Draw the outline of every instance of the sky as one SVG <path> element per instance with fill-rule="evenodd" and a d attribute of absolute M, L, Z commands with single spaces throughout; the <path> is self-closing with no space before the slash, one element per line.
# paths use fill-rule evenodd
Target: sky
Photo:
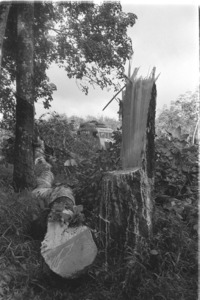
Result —
<path fill-rule="evenodd" d="M 155 4 L 137 4 L 121 1 L 123 11 L 135 13 L 138 18 L 134 26 L 128 29 L 128 34 L 132 41 L 134 53 L 132 63 L 132 69 L 140 67 L 139 75 L 144 77 L 156 66 L 156 74 L 161 73 L 156 83 L 157 87 L 157 110 L 160 110 L 164 104 L 169 105 L 171 101 L 175 101 L 180 95 L 190 91 L 195 91 L 199 83 L 199 54 L 198 45 L 199 41 L 198 36 L 198 6 L 194 4 L 176 4 L 178 5 L 166 4 L 161 5 Z M 103 111 L 101 111 L 114 95 L 112 90 L 102 90 L 98 87 L 89 89 L 89 93 L 86 97 L 78 87 L 74 79 L 69 79 L 64 71 L 55 65 L 52 65 L 48 71 L 48 75 L 51 81 L 57 86 L 57 90 L 53 95 L 54 100 L 51 104 L 50 112 L 55 111 L 61 114 L 64 113 L 69 117 L 73 115 L 81 117 L 92 116 L 97 117 L 106 116 L 117 119 L 118 104 L 115 100 Z M 49 112 L 43 108 L 42 100 L 36 106 L 36 115 L 39 116 L 44 113 Z"/>

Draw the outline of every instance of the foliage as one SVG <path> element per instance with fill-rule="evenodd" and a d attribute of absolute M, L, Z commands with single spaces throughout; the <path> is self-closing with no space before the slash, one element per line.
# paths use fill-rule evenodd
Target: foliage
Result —
<path fill-rule="evenodd" d="M 55 62 L 66 70 L 66 73 L 69 78 L 75 77 L 84 92 L 88 93 L 89 85 L 99 85 L 102 89 L 113 84 L 117 89 L 119 83 L 124 77 L 124 66 L 126 59 L 128 59 L 132 53 L 132 46 L 130 38 L 127 35 L 127 26 L 133 26 L 137 17 L 131 13 L 124 13 L 120 3 L 116 2 L 104 2 L 101 6 L 93 3 L 73 2 L 34 2 L 34 22 L 33 26 L 34 32 L 34 72 L 35 102 L 39 99 L 43 99 L 44 107 L 48 108 L 53 99 L 52 94 L 56 87 L 53 83 L 50 82 L 46 72 L 51 63 Z M 2 98 L 0 107 L 0 111 L 7 117 L 8 109 L 10 114 L 15 111 L 9 109 L 16 101 L 12 90 L 11 92 L 9 81 L 15 85 L 16 75 L 16 61 L 17 35 L 17 10 L 20 3 L 13 2 L 9 13 L 3 47 L 3 54 L 2 67 L 4 71 L 1 80 L 1 92 Z"/>
<path fill-rule="evenodd" d="M 103 174 L 109 170 L 118 169 L 120 168 L 120 164 L 121 134 L 119 130 L 114 132 L 113 136 L 115 143 L 111 145 L 107 151 L 99 149 L 99 144 L 95 138 L 91 136 L 77 136 L 71 129 L 66 116 L 60 116 L 55 114 L 48 119 L 39 119 L 37 123 L 39 134 L 48 146 L 53 149 L 54 156 L 50 163 L 54 166 L 52 170 L 56 177 L 56 184 L 61 183 L 67 184 L 73 187 L 77 203 L 84 205 L 85 212 L 91 213 L 89 212 L 95 208 L 95 204 L 101 195 L 101 181 Z M 65 160 L 74 159 L 76 164 L 65 166 Z"/>
<path fill-rule="evenodd" d="M 0 76 L 1 87 L 4 87 L 0 89 L 0 100 L 1 98 L 0 105 L 0 112 L 3 113 L 3 120 L 0 121 L 0 127 L 4 129 L 9 129 L 14 130 L 13 126 L 15 123 L 15 106 L 16 104 L 14 92 L 15 90 L 12 83 L 9 73 L 2 69 Z"/>
<path fill-rule="evenodd" d="M 184 94 L 179 96 L 176 101 L 172 101 L 169 108 L 166 106 L 160 111 L 158 116 L 156 120 L 156 127 L 158 136 L 169 133 L 172 133 L 180 126 L 182 133 L 189 135 L 189 139 L 191 140 L 194 133 L 195 127 L 197 123 L 199 114 L 199 104 L 200 106 L 199 97 L 199 92 L 198 90 L 194 92 L 187 92 Z"/>
<path fill-rule="evenodd" d="M 66 16 L 65 20 L 60 17 L 61 22 L 60 33 L 57 38 L 58 44 L 57 50 L 58 54 L 57 62 L 59 63 L 65 61 L 66 63 L 66 69 L 68 73 L 68 77 L 75 77 L 78 79 L 82 79 L 85 75 L 91 84 L 96 83 L 102 88 L 108 85 L 112 85 L 112 77 L 106 76 L 104 74 L 111 74 L 111 69 L 116 71 L 117 78 L 121 79 L 124 78 L 124 65 L 126 61 L 132 53 L 132 47 L 130 38 L 127 37 L 127 27 L 135 25 L 135 19 L 137 18 L 133 13 L 126 14 L 122 12 L 122 8 L 120 2 L 104 2 L 100 6 L 93 3 L 62 3 L 59 7 L 59 11 Z M 87 94 L 88 87 L 83 83 L 80 83 L 83 89 Z M 69 55 L 73 52 L 73 56 Z"/>
<path fill-rule="evenodd" d="M 147 245 L 144 240 L 141 240 L 135 253 L 129 253 L 127 256 L 127 263 L 126 268 L 128 275 L 124 283 L 126 289 L 128 294 L 129 295 L 134 293 L 136 295 L 135 299 L 142 300 L 150 299 L 154 300 L 161 299 L 196 299 L 197 295 L 197 275 L 198 271 L 197 264 L 198 255 L 197 242 L 197 232 L 188 228 L 187 223 L 181 219 L 174 211 L 169 211 L 160 206 L 156 206 L 155 209 L 153 226 L 154 224 L 153 237 L 150 245 Z"/>
<path fill-rule="evenodd" d="M 5 138 L 2 143 L 2 154 L 5 159 L 6 162 L 12 164 L 13 164 L 14 160 L 14 138 L 12 137 L 8 137 L 10 138 Z"/>
<path fill-rule="evenodd" d="M 40 243 L 31 238 L 31 231 L 30 222 L 38 212 L 39 208 L 36 202 L 30 193 L 26 192 L 19 194 L 14 193 L 11 187 L 8 188 L 12 173 L 5 168 L 1 170 L 0 179 L 1 187 L 0 191 L 1 199 L 0 217 L 3 221 L 0 226 L 1 236 L 0 258 L 1 278 L 0 294 L 5 299 L 47 299 L 84 299 L 108 299 L 129 300 L 134 294 L 134 299 L 143 300 L 150 299 L 155 300 L 164 299 L 168 300 L 183 299 L 192 300 L 197 298 L 197 256 L 198 252 L 197 245 L 197 232 L 193 225 L 197 223 L 197 203 L 195 199 L 190 202 L 190 197 L 186 196 L 184 201 L 175 199 L 171 196 L 156 198 L 156 203 L 153 221 L 153 237 L 150 245 L 141 239 L 135 252 L 128 248 L 123 265 L 114 257 L 109 258 L 114 265 L 108 268 L 105 264 L 104 246 L 99 248 L 100 255 L 95 263 L 84 277 L 73 281 L 63 280 L 47 270 L 39 254 Z M 99 161 L 95 155 L 84 165 L 88 168 L 79 167 L 79 180 L 78 190 L 74 190 L 78 196 L 77 201 L 84 204 L 84 212 L 87 224 L 95 230 L 97 219 L 94 207 L 100 196 L 100 181 L 104 171 L 113 168 L 118 168 L 120 164 L 115 160 L 119 157 L 121 133 L 117 131 L 115 139 L 118 143 L 108 153 L 104 151 L 99 153 Z M 181 204 L 185 209 L 180 209 Z M 111 164 L 110 157 L 113 159 Z"/>
<path fill-rule="evenodd" d="M 94 213 L 101 194 L 101 180 L 105 172 L 111 170 L 120 169 L 120 163 L 121 133 L 118 129 L 114 134 L 115 143 L 110 147 L 108 151 L 100 151 L 95 144 L 95 140 L 92 138 L 77 137 L 70 129 L 70 124 L 65 116 L 52 115 L 48 120 L 39 119 L 38 124 L 40 135 L 50 147 L 54 149 L 54 155 L 57 159 L 53 164 L 53 171 L 57 176 L 57 180 L 62 182 L 67 183 L 73 187 L 76 198 L 79 204 L 83 204 L 86 212 L 90 215 L 90 226 L 95 227 L 96 218 Z M 155 175 L 156 199 L 157 204 L 164 203 L 164 208 L 175 212 L 184 219 L 190 220 L 190 226 L 194 228 L 197 224 L 197 208 L 196 203 L 198 191 L 197 192 L 198 181 L 197 183 L 198 166 L 197 159 L 198 149 L 197 145 L 192 145 L 184 140 L 164 135 L 156 139 L 156 171 Z M 70 158 L 74 158 L 78 165 L 64 167 L 64 162 Z"/>
<path fill-rule="evenodd" d="M 88 159 L 93 153 L 99 149 L 98 144 L 94 138 L 89 136 L 87 137 L 78 137 L 76 133 L 70 129 L 71 127 L 65 115 L 61 115 L 53 114 L 50 118 L 46 120 L 41 118 L 37 121 L 37 126 L 39 135 L 45 142 L 53 151 L 55 160 L 57 162 L 53 163 L 54 169 L 53 169 L 56 174 L 59 173 L 69 175 L 67 172 L 70 171 L 65 169 L 64 164 L 66 160 L 70 159 L 74 159 L 78 162 L 87 158 Z"/>
<path fill-rule="evenodd" d="M 170 140 L 163 136 L 156 139 L 156 153 L 157 157 L 156 162 L 156 184 L 155 182 L 157 192 L 159 191 L 160 194 L 166 194 L 170 196 L 180 196 L 186 193 L 191 196 L 196 193 L 197 195 L 197 190 L 198 160 L 198 146 L 189 144 L 184 140 L 180 140 L 176 138 L 170 138 Z"/>
<path fill-rule="evenodd" d="M 120 158 L 121 134 L 120 130 L 114 132 L 115 143 L 106 151 L 100 151 L 93 147 L 93 142 L 86 139 L 80 140 L 72 134 L 67 117 L 54 115 L 47 120 L 38 120 L 38 126 L 39 132 L 47 144 L 53 148 L 56 160 L 53 166 L 57 165 L 56 183 L 67 183 L 72 185 L 77 204 L 83 204 L 86 224 L 92 228 L 99 250 L 99 256 L 87 274 L 76 282 L 67 282 L 48 272 L 38 257 L 39 243 L 31 239 L 30 230 L 31 211 L 37 214 L 38 208 L 30 194 L 16 194 L 8 187 L 11 181 L 5 171 L 0 179 L 2 204 L 0 214 L 3 220 L 1 228 L 2 235 L 1 252 L 3 275 L 3 283 L 0 290 L 4 296 L 12 296 L 13 300 L 20 292 L 20 299 L 62 299 L 66 297 L 73 300 L 80 299 L 116 299 L 120 300 L 129 299 L 141 300 L 182 299 L 192 300 L 197 298 L 197 257 L 198 253 L 197 244 L 198 236 L 197 232 L 198 226 L 198 180 L 197 176 L 198 166 L 197 158 L 198 154 L 198 147 L 180 138 L 169 135 L 161 135 L 155 139 L 156 148 L 155 193 L 155 208 L 153 220 L 153 235 L 150 245 L 141 239 L 135 252 L 128 248 L 123 263 L 115 257 L 110 257 L 110 268 L 105 263 L 105 247 L 99 239 L 97 229 L 98 218 L 96 209 L 101 193 L 101 181 L 106 171 L 120 169 Z M 73 154 L 78 164 L 70 167 L 62 166 L 65 159 Z"/>

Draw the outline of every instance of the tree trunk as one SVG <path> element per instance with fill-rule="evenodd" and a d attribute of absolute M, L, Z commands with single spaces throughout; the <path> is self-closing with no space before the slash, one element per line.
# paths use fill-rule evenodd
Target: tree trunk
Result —
<path fill-rule="evenodd" d="M 5 33 L 7 21 L 9 11 L 11 3 L 7 2 L 8 3 L 3 2 L 5 3 L 0 4 L 0 75 L 1 73 L 1 65 L 3 53 L 3 41 Z"/>
<path fill-rule="evenodd" d="M 106 252 L 115 251 L 115 255 L 120 253 L 123 254 L 128 248 L 132 249 L 136 249 L 139 238 L 142 237 L 147 240 L 151 237 L 152 223 L 152 213 L 153 209 L 152 204 L 152 190 L 153 184 L 152 180 L 148 179 L 146 172 L 140 168 L 135 168 L 131 170 L 125 170 L 110 172 L 104 177 L 102 188 L 102 199 L 99 210 L 100 232 L 104 241 Z"/>
<path fill-rule="evenodd" d="M 17 92 L 16 97 L 16 130 L 15 151 L 14 164 L 13 183 L 16 190 L 18 191 L 22 189 L 32 187 L 34 184 L 34 174 L 33 151 L 33 141 L 34 119 L 34 98 L 33 75 L 33 32 L 34 10 L 34 4 L 26 2 L 18 4 L 17 29 L 17 38 L 18 42 L 16 67 L 17 71 L 16 80 L 16 88 Z"/>
<path fill-rule="evenodd" d="M 147 242 L 151 239 L 154 190 L 154 147 L 155 125 L 156 89 L 154 75 L 149 80 L 145 79 L 133 80 L 133 82 L 128 84 L 124 97 L 123 102 L 122 139 L 122 160 L 123 170 L 116 171 L 107 173 L 103 180 L 102 189 L 102 197 L 99 208 L 99 231 L 104 242 L 106 255 L 106 262 L 108 262 L 110 257 L 116 257 L 116 254 L 121 255 L 122 260 L 125 252 L 131 250 L 136 252 L 141 238 Z"/>
<path fill-rule="evenodd" d="M 73 278 L 77 277 L 87 269 L 92 264 L 96 257 L 97 253 L 97 248 L 89 228 L 83 224 L 84 219 L 82 212 L 82 206 L 76 206 L 74 197 L 72 191 L 69 187 L 62 186 L 52 187 L 54 177 L 51 171 L 51 165 L 46 162 L 44 155 L 44 146 L 41 140 L 39 138 L 35 152 L 35 171 L 37 187 L 33 191 L 33 193 L 39 201 L 44 203 L 40 206 L 47 207 L 47 213 L 45 213 L 45 209 L 32 225 L 32 231 L 36 238 L 39 233 L 43 233 L 44 237 L 41 247 L 41 254 L 47 264 L 52 271 L 65 278 Z"/>

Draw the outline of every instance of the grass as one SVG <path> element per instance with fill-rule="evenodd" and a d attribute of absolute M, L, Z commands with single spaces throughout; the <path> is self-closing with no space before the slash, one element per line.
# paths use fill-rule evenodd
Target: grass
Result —
<path fill-rule="evenodd" d="M 106 270 L 103 259 L 99 256 L 93 267 L 85 275 L 75 280 L 65 280 L 52 273 L 44 263 L 40 255 L 40 241 L 32 238 L 31 231 L 31 221 L 40 210 L 30 191 L 17 194 L 13 192 L 11 185 L 11 179 L 12 168 L 6 168 L 2 167 L 0 175 L 0 299 L 7 300 L 86 300 L 191 300 L 197 299 L 197 276 L 198 272 L 197 247 L 197 233 L 187 219 L 183 219 L 173 210 L 167 210 L 160 206 L 156 206 L 154 217 L 154 232 L 152 242 L 148 245 L 141 239 L 136 253 L 132 253 L 131 248 L 125 255 L 124 263 L 117 262 Z"/>

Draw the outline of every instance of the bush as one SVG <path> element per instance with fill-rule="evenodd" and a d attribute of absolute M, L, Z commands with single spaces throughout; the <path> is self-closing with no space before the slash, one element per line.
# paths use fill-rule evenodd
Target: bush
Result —
<path fill-rule="evenodd" d="M 162 136 L 156 140 L 156 184 L 155 182 L 156 190 L 161 194 L 167 194 L 170 196 L 176 196 L 184 194 L 193 194 L 197 193 L 197 189 L 198 159 L 198 145 L 191 145 L 184 140 L 180 140 L 172 137 L 170 141 L 167 137 Z"/>

